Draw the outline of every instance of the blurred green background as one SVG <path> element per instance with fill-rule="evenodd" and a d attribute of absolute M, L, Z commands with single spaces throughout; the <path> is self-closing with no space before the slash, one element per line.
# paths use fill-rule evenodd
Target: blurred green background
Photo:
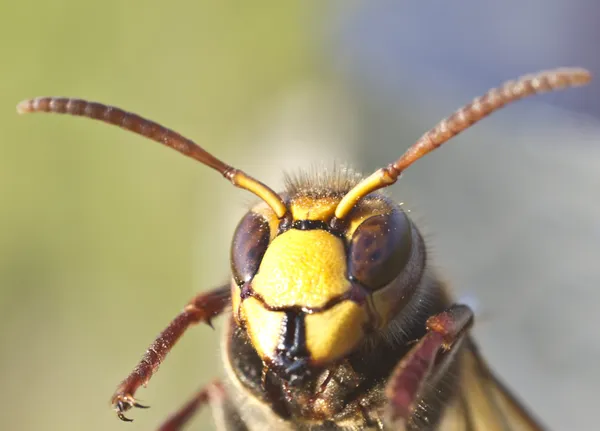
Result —
<path fill-rule="evenodd" d="M 132 412 L 134 424 L 120 424 L 109 406 L 109 398 L 154 338 L 196 292 L 211 289 L 228 278 L 230 234 L 253 197 L 234 188 L 213 171 L 155 143 L 103 124 L 76 118 L 45 115 L 17 116 L 14 105 L 24 98 L 47 95 L 81 97 L 113 104 L 149 117 L 188 136 L 219 157 L 279 189 L 284 171 L 308 167 L 321 160 L 353 163 L 367 173 L 397 157 L 421 133 L 463 103 L 501 81 L 536 69 L 574 64 L 588 66 L 589 51 L 565 48 L 551 42 L 556 38 L 585 48 L 566 28 L 580 28 L 588 15 L 584 1 L 551 0 L 511 16 L 471 0 L 435 15 L 423 3 L 379 0 L 260 2 L 207 1 L 85 2 L 68 0 L 45 2 L 31 0 L 0 3 L 0 227 L 0 430 L 152 430 L 198 388 L 219 374 L 219 328 L 196 327 L 179 343 L 148 386 L 137 394 L 152 409 Z M 430 242 L 431 255 L 460 296 L 474 298 L 481 319 L 474 330 L 494 368 L 554 429 L 590 429 L 600 377 L 597 365 L 600 349 L 597 287 L 600 282 L 600 205 L 595 198 L 600 182 L 599 123 L 538 102 L 539 98 L 497 115 L 418 164 L 390 193 L 407 204 Z M 580 107 L 595 107 L 597 85 L 573 93 Z M 210 429 L 210 414 L 205 410 L 189 429 Z M 566 100 L 570 92 L 544 100 Z M 578 10 L 565 19 L 562 9 Z"/>
<path fill-rule="evenodd" d="M 195 328 L 183 339 L 146 390 L 139 391 L 139 398 L 153 407 L 149 411 L 132 411 L 133 425 L 120 424 L 109 407 L 109 399 L 118 382 L 126 376 L 158 332 L 175 316 L 196 291 L 210 289 L 227 279 L 229 238 L 250 197 L 222 180 L 218 174 L 152 142 L 99 123 L 73 118 L 41 115 L 17 117 L 13 106 L 23 98 L 45 95 L 68 95 L 111 103 L 150 117 L 191 137 L 223 159 L 262 178 L 266 166 L 278 177 L 280 169 L 264 157 L 272 147 L 255 141 L 270 108 L 291 87 L 319 76 L 311 29 L 319 24 L 318 3 L 305 1 L 248 3 L 232 2 L 86 2 L 65 0 L 52 2 L 2 2 L 0 9 L 1 70 L 0 225 L 0 430 L 64 430 L 151 429 L 218 373 L 218 334 L 206 327 Z M 203 429 L 209 414 L 203 414 L 194 429 Z"/>

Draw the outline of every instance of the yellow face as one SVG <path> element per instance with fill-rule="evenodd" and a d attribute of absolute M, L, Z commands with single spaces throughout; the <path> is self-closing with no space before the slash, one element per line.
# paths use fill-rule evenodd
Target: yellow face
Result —
<path fill-rule="evenodd" d="M 342 228 L 328 224 L 340 199 L 301 196 L 288 202 L 292 217 L 281 222 L 265 204 L 254 207 L 243 219 L 237 229 L 232 248 L 232 265 L 234 280 L 232 284 L 233 312 L 238 325 L 244 328 L 252 345 L 265 364 L 284 379 L 293 382 L 309 375 L 312 369 L 325 367 L 356 351 L 371 333 L 383 327 L 406 299 L 410 291 L 401 275 L 413 255 L 413 236 L 416 232 L 402 211 L 382 198 L 367 201 L 355 210 Z"/>

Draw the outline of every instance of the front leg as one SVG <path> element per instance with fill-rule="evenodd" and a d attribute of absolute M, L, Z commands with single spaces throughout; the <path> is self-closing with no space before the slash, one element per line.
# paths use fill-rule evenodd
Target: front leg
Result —
<path fill-rule="evenodd" d="M 226 285 L 208 292 L 202 293 L 193 298 L 184 309 L 155 340 L 150 346 L 138 364 L 127 378 L 121 382 L 111 400 L 112 405 L 120 419 L 124 421 L 133 421 L 124 416 L 124 412 L 134 407 L 147 408 L 137 402 L 134 396 L 137 389 L 141 386 L 145 386 L 156 371 L 168 353 L 190 325 L 203 322 L 211 326 L 211 319 L 222 313 L 230 302 L 230 286 Z"/>
<path fill-rule="evenodd" d="M 473 312 L 468 306 L 456 304 L 445 311 L 429 318 L 426 323 L 427 332 L 411 349 L 395 368 L 386 386 L 386 395 L 388 402 L 385 414 L 387 423 L 394 424 L 393 429 L 405 429 L 423 392 L 426 382 L 430 381 L 445 369 L 453 358 L 473 321 Z"/>

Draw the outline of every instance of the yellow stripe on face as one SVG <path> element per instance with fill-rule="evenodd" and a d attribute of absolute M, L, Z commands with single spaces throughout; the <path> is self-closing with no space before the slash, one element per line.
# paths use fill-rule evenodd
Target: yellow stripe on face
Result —
<path fill-rule="evenodd" d="M 301 230 L 291 229 L 275 238 L 269 246 L 263 258 L 258 272 L 252 282 L 252 290 L 261 296 L 269 307 L 297 307 L 316 308 L 325 306 L 330 300 L 347 292 L 351 286 L 346 277 L 346 255 L 343 243 L 341 239 L 323 230 Z"/>
<path fill-rule="evenodd" d="M 364 325 L 368 322 L 369 318 L 366 308 L 366 303 L 361 306 L 350 300 L 346 300 L 328 310 L 318 313 L 306 316 L 306 346 L 310 354 L 311 363 L 318 365 L 337 360 L 355 349 L 364 338 Z"/>
<path fill-rule="evenodd" d="M 246 323 L 246 328 L 251 342 L 258 354 L 263 360 L 274 357 L 280 340 L 281 330 L 283 326 L 284 312 L 280 312 L 270 311 L 264 308 L 258 300 L 250 297 L 241 302 L 241 317 Z"/>

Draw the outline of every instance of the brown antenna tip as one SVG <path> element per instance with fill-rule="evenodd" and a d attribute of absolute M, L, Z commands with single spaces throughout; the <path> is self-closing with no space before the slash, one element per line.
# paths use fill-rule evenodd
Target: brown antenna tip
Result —
<path fill-rule="evenodd" d="M 32 112 L 31 105 L 32 101 L 31 99 L 29 100 L 25 100 L 18 103 L 16 107 L 16 110 L 18 114 L 23 114 L 27 113 Z"/>
<path fill-rule="evenodd" d="M 480 120 L 510 103 L 532 95 L 544 93 L 587 84 L 591 79 L 591 72 L 581 68 L 560 68 L 523 76 L 515 80 L 508 81 L 499 87 L 492 89 L 456 111 L 425 134 L 414 144 L 394 163 L 390 167 L 399 174 L 417 160 L 440 146 L 456 135 L 467 129 Z"/>

